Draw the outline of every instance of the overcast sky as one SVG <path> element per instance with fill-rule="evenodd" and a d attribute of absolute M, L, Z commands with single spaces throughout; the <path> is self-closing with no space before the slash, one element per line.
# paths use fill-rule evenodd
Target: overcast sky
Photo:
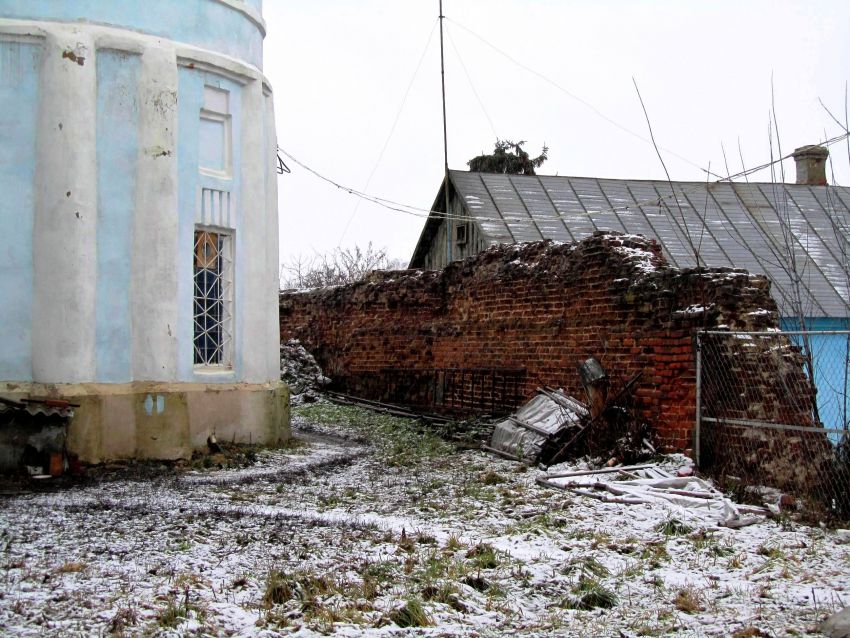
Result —
<path fill-rule="evenodd" d="M 444 0 L 449 167 L 466 171 L 469 158 L 492 150 L 496 137 L 527 141 L 525 148 L 534 157 L 546 143 L 550 157 L 538 173 L 596 177 L 664 179 L 664 171 L 651 144 L 639 138 L 649 134 L 632 78 L 636 81 L 673 180 L 706 180 L 705 168 L 727 175 L 721 144 L 725 149 L 730 173 L 757 166 L 770 160 L 771 78 L 782 153 L 841 134 L 842 130 L 819 103 L 819 97 L 839 119 L 844 120 L 846 87 L 850 74 L 850 4 L 847 0 L 769 1 L 745 0 Z M 386 199 L 428 210 L 436 197 L 444 171 L 437 0 L 265 0 L 263 13 L 267 22 L 264 69 L 274 88 L 278 144 L 301 162 L 335 182 Z M 372 242 L 405 262 L 410 258 L 425 219 L 389 210 L 344 193 L 287 159 L 292 174 L 279 177 L 281 260 Z M 831 147 L 835 184 L 850 185 L 849 146 L 844 141 Z M 793 182 L 794 169 L 791 161 L 785 163 L 786 179 Z M 749 179 L 771 181 L 767 170 Z"/>

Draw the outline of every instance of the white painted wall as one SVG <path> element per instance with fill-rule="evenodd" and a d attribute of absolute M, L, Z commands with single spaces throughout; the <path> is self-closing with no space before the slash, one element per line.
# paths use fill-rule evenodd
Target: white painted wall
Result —
<path fill-rule="evenodd" d="M 119 28 L 83 23 L 73 24 L 0 18 L 0 38 L 25 38 L 43 44 L 38 97 L 38 133 L 34 179 L 31 379 L 0 379 L 52 383 L 152 381 L 239 382 L 265 383 L 279 380 L 279 345 L 277 293 L 277 198 L 273 150 L 276 145 L 271 97 L 264 95 L 264 78 L 258 68 L 211 51 Z M 195 210 L 180 210 L 179 192 L 186 169 L 180 161 L 191 154 L 181 147 L 179 68 L 210 77 L 220 77 L 241 88 L 240 148 L 242 164 L 232 168 L 241 180 L 234 183 L 233 203 L 241 208 L 235 268 L 239 275 L 235 346 L 239 365 L 223 373 L 198 375 L 182 360 L 191 355 L 191 344 L 181 340 L 181 322 L 191 321 L 192 282 L 180 281 L 181 269 L 192 263 L 193 245 L 179 233 L 181 215 L 194 219 Z M 98 134 L 95 115 L 98 103 L 97 51 L 129 52 L 141 63 L 135 95 L 138 111 L 136 126 L 138 149 L 135 166 L 114 165 L 114 171 L 131 170 L 134 187 L 128 243 L 129 281 L 117 272 L 98 272 Z M 97 341 L 97 300 L 116 291 L 129 295 L 128 337 L 125 342 Z M 128 375 L 98 372 L 96 362 L 105 347 L 130 358 Z M 192 335 L 191 326 L 182 326 L 183 335 Z M 110 179 L 102 166 L 100 179 Z"/>
<path fill-rule="evenodd" d="M 32 355 L 33 380 L 39 382 L 76 382 L 92 380 L 95 372 L 95 324 L 97 201 L 95 134 L 96 81 L 95 66 L 92 62 L 95 46 L 93 34 L 86 28 L 61 26 L 45 31 L 39 90 L 37 147 L 34 189 Z"/>
<path fill-rule="evenodd" d="M 178 244 L 177 187 L 177 102 L 178 98 L 176 52 L 168 41 L 144 46 L 138 94 L 139 112 L 135 211 L 133 229 L 132 279 L 131 283 L 132 361 L 133 379 L 138 380 L 158 380 L 177 379 L 177 353 L 176 324 L 178 297 L 177 260 L 181 256 Z"/>

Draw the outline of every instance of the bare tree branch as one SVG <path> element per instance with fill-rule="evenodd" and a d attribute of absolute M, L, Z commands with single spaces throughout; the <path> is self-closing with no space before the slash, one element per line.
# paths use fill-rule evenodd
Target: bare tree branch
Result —
<path fill-rule="evenodd" d="M 358 246 L 343 249 L 338 247 L 329 253 L 315 256 L 309 260 L 299 255 L 280 265 L 280 284 L 282 289 L 306 289 L 348 284 L 361 280 L 371 272 L 377 270 L 385 270 L 400 269 L 404 267 L 400 260 L 388 258 L 386 249 L 376 249 L 370 242 L 364 250 Z"/>
<path fill-rule="evenodd" d="M 641 95 L 636 81 L 633 76 L 633 81 L 647 124 L 651 141 L 665 173 L 669 185 L 681 218 L 684 231 L 689 245 L 694 256 L 697 268 L 701 268 L 701 259 L 699 251 L 691 236 L 689 227 L 677 195 L 670 175 L 656 142 L 648 113 Z"/>

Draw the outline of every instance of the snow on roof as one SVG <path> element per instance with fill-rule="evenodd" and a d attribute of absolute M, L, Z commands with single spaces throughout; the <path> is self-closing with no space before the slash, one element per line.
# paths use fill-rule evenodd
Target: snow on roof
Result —
<path fill-rule="evenodd" d="M 739 268 L 771 278 L 773 293 L 784 316 L 792 316 L 794 272 L 786 266 L 790 261 L 788 236 L 804 289 L 803 305 L 810 316 L 847 317 L 850 313 L 850 288 L 846 266 L 850 235 L 850 188 L 776 183 L 676 182 L 526 175 L 511 175 L 450 171 L 451 182 L 488 244 L 529 242 L 547 239 L 565 242 L 579 241 L 598 231 L 643 235 L 658 240 L 670 265 L 680 268 L 702 266 Z M 427 232 L 423 234 L 411 264 L 427 252 Z M 702 263 L 696 264 L 695 248 Z M 440 223 L 435 217 L 427 223 Z"/>

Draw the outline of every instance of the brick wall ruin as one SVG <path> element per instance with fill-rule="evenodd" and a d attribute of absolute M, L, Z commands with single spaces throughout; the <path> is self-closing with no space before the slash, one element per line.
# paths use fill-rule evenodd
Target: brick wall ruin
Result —
<path fill-rule="evenodd" d="M 568 393 L 584 398 L 576 368 L 591 355 L 599 359 L 613 380 L 613 390 L 639 372 L 643 373 L 632 391 L 632 408 L 654 425 L 669 448 L 690 448 L 695 412 L 695 369 L 694 336 L 696 329 L 726 327 L 736 330 L 763 330 L 777 326 L 777 314 L 767 278 L 729 269 L 681 270 L 668 266 L 656 241 L 638 236 L 598 233 L 584 241 L 568 245 L 547 242 L 500 246 L 438 271 L 376 272 L 366 280 L 349 286 L 281 294 L 280 317 L 282 339 L 297 338 L 311 351 L 337 388 L 363 397 L 422 405 L 430 400 L 436 408 L 456 408 L 445 394 L 460 390 L 470 398 L 467 411 L 487 411 L 487 400 L 516 404 L 541 385 L 564 388 Z M 434 377 L 431 391 L 421 379 Z"/>

